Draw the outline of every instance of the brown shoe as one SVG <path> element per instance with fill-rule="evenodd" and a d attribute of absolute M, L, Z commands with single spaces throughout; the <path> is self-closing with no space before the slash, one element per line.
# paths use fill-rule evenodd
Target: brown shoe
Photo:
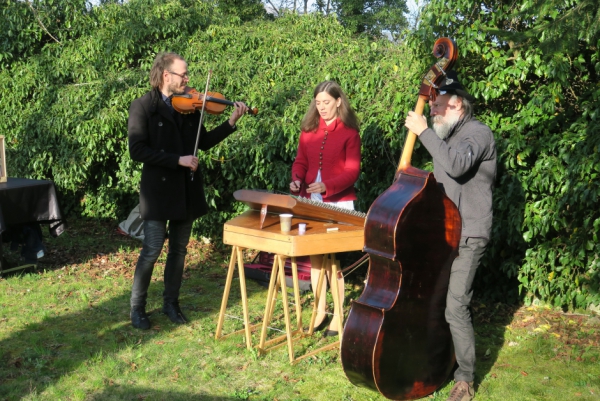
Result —
<path fill-rule="evenodd" d="M 449 396 L 446 401 L 471 401 L 474 396 L 474 389 L 473 382 L 457 381 L 451 391 Z"/>

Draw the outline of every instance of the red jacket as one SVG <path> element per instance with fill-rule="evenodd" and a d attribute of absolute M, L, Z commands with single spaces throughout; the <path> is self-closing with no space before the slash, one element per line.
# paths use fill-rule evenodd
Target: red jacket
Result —
<path fill-rule="evenodd" d="M 292 167 L 292 181 L 300 180 L 302 184 L 300 196 L 310 198 L 310 194 L 306 193 L 306 187 L 316 179 L 321 163 L 321 179 L 326 187 L 326 192 L 322 194 L 324 202 L 332 202 L 357 200 L 353 184 L 358 180 L 360 169 L 361 143 L 359 133 L 355 129 L 346 127 L 339 118 L 328 126 L 321 117 L 319 126 L 315 132 L 301 132 L 297 155 Z M 326 131 L 328 136 L 323 145 Z"/>

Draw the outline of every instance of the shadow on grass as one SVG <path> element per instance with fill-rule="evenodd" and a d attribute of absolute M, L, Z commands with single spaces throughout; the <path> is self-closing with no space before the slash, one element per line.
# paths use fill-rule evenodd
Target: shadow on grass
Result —
<path fill-rule="evenodd" d="M 71 219 L 67 228 L 59 237 L 53 237 L 48 234 L 44 224 L 42 231 L 45 248 L 45 256 L 38 260 L 37 267 L 18 270 L 2 274 L 2 277 L 7 278 L 26 273 L 42 272 L 46 270 L 53 270 L 67 266 L 84 265 L 87 270 L 95 268 L 106 269 L 94 260 L 102 256 L 109 255 L 126 255 L 129 260 L 116 261 L 129 268 L 137 261 L 137 257 L 142 246 L 142 241 L 126 236 L 117 233 L 118 222 L 112 220 L 90 219 Z M 3 256 L 7 261 L 10 268 L 26 264 L 22 259 L 20 246 L 11 251 L 10 242 L 5 242 L 2 247 Z"/>
<path fill-rule="evenodd" d="M 109 401 L 113 400 L 117 401 L 126 400 L 163 401 L 167 400 L 172 401 L 187 401 L 191 400 L 214 401 L 240 400 L 246 398 L 236 397 L 238 398 L 216 396 L 201 392 L 192 394 L 188 393 L 168 390 L 164 391 L 142 387 L 130 386 L 114 386 L 110 387 L 105 387 L 102 391 L 91 396 L 85 399 L 91 401 Z"/>
<path fill-rule="evenodd" d="M 81 369 L 94 369 L 95 359 L 101 357 L 114 359 L 113 367 L 93 376 L 98 383 L 86 385 L 86 399 L 98 400 L 127 399 L 161 400 L 166 399 L 180 400 L 194 399 L 213 400 L 244 399 L 236 395 L 230 398 L 208 394 L 194 388 L 188 392 L 176 388 L 172 392 L 141 385 L 135 376 L 129 381 L 132 363 L 140 364 L 132 354 L 132 349 L 157 340 L 176 328 L 156 308 L 149 308 L 154 329 L 146 332 L 130 328 L 128 312 L 130 279 L 126 277 L 128 287 L 110 298 L 102 300 L 81 311 L 70 312 L 59 302 L 57 309 L 44 309 L 45 317 L 38 323 L 27 325 L 0 340 L 0 400 L 17 400 L 28 394 L 33 395 L 65 389 L 63 384 L 54 388 L 59 382 L 67 382 L 81 375 Z M 99 254 L 109 255 L 124 247 L 131 262 L 135 262 L 141 242 L 112 235 L 110 229 L 115 224 L 95 222 L 82 228 L 76 223 L 70 237 L 58 237 L 53 257 L 64 257 L 68 262 L 55 263 L 57 268 L 62 265 L 88 263 L 87 267 L 77 267 L 85 272 L 81 279 L 98 276 L 113 266 L 94 265 L 99 259 Z M 200 260 L 201 256 L 192 254 L 196 251 L 192 245 L 189 253 L 181 299 L 184 310 L 191 312 L 192 325 L 199 315 L 218 312 L 225 280 L 227 254 L 211 254 L 211 261 Z M 477 347 L 477 363 L 476 382 L 481 383 L 491 370 L 503 345 L 504 330 L 512 318 L 512 310 L 500 304 L 485 307 L 474 302 L 474 312 Z M 364 265 L 347 278 L 348 291 L 347 301 L 360 295 L 367 266 Z M 240 297 L 238 279 L 236 274 L 228 303 L 229 308 L 239 309 Z M 161 300 L 162 280 L 150 284 L 150 307 Z M 264 303 L 259 300 L 250 311 L 251 315 L 263 313 Z M 249 298 L 255 292 L 265 292 L 263 287 L 248 285 Z M 144 365 L 153 369 L 153 359 L 145 356 Z M 347 260 L 352 263 L 358 255 L 348 255 Z M 87 235 L 89 239 L 76 239 L 81 235 Z M 133 273 L 133 267 L 121 267 Z M 205 263 L 215 267 L 205 270 Z"/>
<path fill-rule="evenodd" d="M 71 264 L 80 264 L 88 262 L 99 254 L 104 255 L 112 254 L 121 251 L 132 251 L 141 249 L 142 241 L 126 236 L 117 233 L 118 222 L 112 220 L 86 219 L 71 219 L 68 229 L 60 236 L 56 238 L 47 237 L 43 238 L 49 251 L 47 257 L 40 260 L 40 267 L 60 267 Z"/>
<path fill-rule="evenodd" d="M 78 369 L 89 359 L 98 354 L 116 353 L 138 342 L 144 343 L 153 337 L 153 331 L 139 332 L 129 326 L 127 316 L 123 313 L 128 303 L 128 294 L 123 294 L 107 301 L 92 306 L 84 310 L 65 314 L 70 308 L 59 305 L 54 313 L 58 316 L 44 318 L 38 323 L 27 324 L 24 328 L 15 331 L 9 336 L 0 341 L 0 347 L 2 363 L 0 367 L 0 393 L 5 400 L 16 400 L 26 394 L 43 392 L 47 387 L 51 386 Z"/>
<path fill-rule="evenodd" d="M 149 286 L 148 309 L 152 326 L 152 330 L 142 331 L 132 328 L 129 321 L 129 303 L 131 280 L 142 242 L 115 234 L 113 221 L 74 221 L 69 230 L 59 237 L 47 240 L 48 255 L 33 276 L 41 286 L 47 280 L 60 282 L 61 272 L 46 274 L 42 271 L 63 270 L 69 275 L 76 275 L 75 279 L 58 286 L 52 300 L 33 303 L 24 297 L 25 301 L 9 300 L 12 313 L 0 313 L 0 325 L 4 325 L 0 339 L 0 400 L 18 400 L 27 395 L 48 397 L 56 392 L 60 399 L 67 392 L 67 398 L 84 391 L 86 399 L 99 400 L 121 399 L 167 400 L 187 400 L 191 399 L 214 400 L 242 399 L 246 394 L 212 395 L 192 379 L 189 383 L 195 386 L 188 391 L 175 388 L 171 391 L 146 387 L 140 380 L 151 382 L 150 378 L 172 373 L 169 360 L 155 361 L 150 348 L 140 360 L 135 356 L 137 348 L 155 342 L 162 343 L 166 334 L 177 329 L 160 310 L 163 289 L 162 274 Z M 207 314 L 218 312 L 226 274 L 226 256 L 221 252 L 205 252 L 204 247 L 193 239 L 188 250 L 181 297 L 182 308 L 189 314 L 191 330 Z M 17 308 L 28 308 L 27 314 L 37 315 L 36 323 L 20 323 Z M 241 303 L 236 277 L 229 301 L 231 306 Z M 78 377 L 86 377 L 87 383 L 72 391 L 64 386 Z M 16 279 L 26 272 L 17 272 L 11 275 Z M 157 272 L 165 262 L 158 260 Z M 17 327 L 11 331 L 12 322 L 19 322 Z M 249 286 L 249 295 L 254 292 L 254 286 Z M 255 290 L 263 293 L 264 288 L 260 287 Z M 262 312 L 263 302 L 256 312 Z M 167 374 L 161 371 L 167 365 Z M 199 373 L 191 369 L 192 376 Z M 86 299 L 78 299 L 85 293 Z M 110 363 L 100 362 L 108 358 Z M 212 374 L 203 371 L 204 376 Z"/>
<path fill-rule="evenodd" d="M 164 337 L 165 333 L 177 329 L 157 308 L 150 310 L 153 329 L 146 331 L 136 330 L 130 326 L 128 313 L 129 296 L 127 292 L 103 302 L 90 304 L 87 309 L 70 313 L 63 305 L 49 311 L 57 316 L 43 318 L 39 323 L 28 324 L 0 341 L 0 400 L 18 400 L 27 395 L 39 395 L 59 382 L 72 380 L 68 376 L 83 376 L 80 369 L 94 369 L 96 359 L 112 359 L 105 371 L 90 373 L 90 379 L 97 382 L 84 386 L 87 399 L 98 400 L 123 399 L 166 400 L 187 400 L 191 399 L 214 400 L 226 400 L 231 398 L 216 396 L 193 390 L 189 393 L 173 391 L 165 391 L 135 386 L 127 381 L 140 379 L 132 370 L 132 366 L 141 365 L 152 370 L 141 379 L 148 380 L 153 375 L 167 374 L 160 371 L 151 371 L 155 368 L 151 356 L 139 358 L 134 355 L 134 349 Z M 159 283 L 154 283 L 153 298 L 157 298 L 161 289 Z M 65 388 L 63 383 L 57 391 Z"/>
<path fill-rule="evenodd" d="M 481 298 L 472 300 L 472 314 L 476 345 L 476 361 L 475 384 L 476 388 L 486 379 L 496 362 L 504 344 L 504 340 L 506 328 L 513 321 L 515 313 L 519 309 L 520 302 L 516 304 L 492 303 L 487 306 Z M 346 280 L 347 287 L 346 302 L 350 303 L 350 299 L 357 299 L 361 294 L 364 288 L 364 280 L 368 270 L 368 262 L 350 275 Z M 449 383 L 453 385 L 453 371 L 440 388 L 446 387 Z M 350 255 L 351 259 L 361 255 L 357 253 Z M 515 293 L 517 289 L 509 289 L 511 294 Z M 475 287 L 476 293 L 480 288 Z M 515 302 L 514 297 L 509 300 Z M 512 285 L 506 282 L 505 286 Z"/>
<path fill-rule="evenodd" d="M 518 307 L 499 303 L 488 306 L 476 301 L 472 304 L 473 316 L 473 324 L 475 332 L 476 348 L 476 361 L 475 384 L 476 388 L 487 378 L 495 364 L 502 349 L 505 344 L 504 340 L 506 328 L 513 320 Z"/>

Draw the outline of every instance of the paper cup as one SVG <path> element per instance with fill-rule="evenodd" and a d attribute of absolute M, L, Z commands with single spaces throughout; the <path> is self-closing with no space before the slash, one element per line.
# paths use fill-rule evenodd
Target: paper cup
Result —
<path fill-rule="evenodd" d="M 282 232 L 287 232 L 291 231 L 291 228 L 292 214 L 280 214 L 280 227 Z"/>
<path fill-rule="evenodd" d="M 299 223 L 298 227 L 298 231 L 299 235 L 301 235 L 305 234 L 306 230 L 306 223 Z"/>

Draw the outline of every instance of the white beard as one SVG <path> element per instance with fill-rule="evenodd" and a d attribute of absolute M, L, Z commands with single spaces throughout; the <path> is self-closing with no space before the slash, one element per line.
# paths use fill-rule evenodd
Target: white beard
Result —
<path fill-rule="evenodd" d="M 452 129 L 459 120 L 460 118 L 459 116 L 449 117 L 445 118 L 439 115 L 435 115 L 432 120 L 434 125 L 432 127 L 435 132 L 439 138 L 443 140 L 446 139 Z"/>

